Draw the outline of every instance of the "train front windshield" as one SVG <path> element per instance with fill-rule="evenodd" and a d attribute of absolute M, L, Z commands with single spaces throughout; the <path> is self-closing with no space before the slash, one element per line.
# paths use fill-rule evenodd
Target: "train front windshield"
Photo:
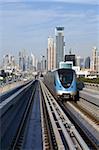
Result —
<path fill-rule="evenodd" d="M 63 87 L 65 88 L 69 88 L 71 84 L 73 79 L 73 75 L 74 71 L 69 69 L 60 69 L 62 70 L 58 70 L 59 78 Z"/>

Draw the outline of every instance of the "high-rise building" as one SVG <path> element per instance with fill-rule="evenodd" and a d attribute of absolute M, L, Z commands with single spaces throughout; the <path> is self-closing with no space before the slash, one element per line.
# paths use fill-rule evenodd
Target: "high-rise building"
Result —
<path fill-rule="evenodd" d="M 92 71 L 96 71 L 96 64 L 97 60 L 96 62 L 97 56 L 97 50 L 95 46 L 92 50 Z"/>
<path fill-rule="evenodd" d="M 19 68 L 21 71 L 22 67 L 22 54 L 23 53 L 19 52 Z"/>
<path fill-rule="evenodd" d="M 47 56 L 47 70 L 51 70 L 55 68 L 55 52 L 54 43 L 54 39 L 52 37 L 48 37 L 48 43 Z"/>
<path fill-rule="evenodd" d="M 14 69 L 15 71 L 15 60 L 14 56 L 8 54 L 4 56 L 3 59 L 3 69 L 7 70 L 10 69 L 8 70 L 13 70 Z"/>
<path fill-rule="evenodd" d="M 19 53 L 19 69 L 22 71 L 26 71 L 27 69 L 27 60 L 26 51 L 24 50 L 20 52 Z"/>
<path fill-rule="evenodd" d="M 35 56 L 31 53 L 32 65 L 33 70 L 36 71 L 37 69 L 37 60 Z"/>
<path fill-rule="evenodd" d="M 30 70 L 30 57 L 28 55 L 27 60 L 27 70 Z"/>
<path fill-rule="evenodd" d="M 86 57 L 85 62 L 85 67 L 86 69 L 90 69 L 90 57 Z"/>
<path fill-rule="evenodd" d="M 46 61 L 45 56 L 41 56 L 41 70 L 42 72 L 46 71 L 47 67 L 47 65 Z"/>
<path fill-rule="evenodd" d="M 56 50 L 56 68 L 59 68 L 59 63 L 64 60 L 64 44 L 65 46 L 64 41 L 64 27 L 56 27 L 55 29 L 55 33 L 56 39 L 55 40 L 56 44 L 55 42 L 56 46 L 55 44 Z"/>
<path fill-rule="evenodd" d="M 98 52 L 97 64 L 97 69 L 98 75 L 99 77 L 99 54 Z"/>
<path fill-rule="evenodd" d="M 95 46 L 92 50 L 92 55 L 91 66 L 91 70 L 93 73 L 94 74 L 99 76 L 99 52 Z"/>
<path fill-rule="evenodd" d="M 37 66 L 37 71 L 41 71 L 41 63 L 42 62 L 38 61 Z"/>
<path fill-rule="evenodd" d="M 10 61 L 10 57 L 7 53 L 7 55 L 3 56 L 3 65 L 5 68 L 9 65 Z"/>
<path fill-rule="evenodd" d="M 76 66 L 79 66 L 81 69 L 84 68 L 84 58 L 80 57 L 81 56 L 76 56 Z"/>

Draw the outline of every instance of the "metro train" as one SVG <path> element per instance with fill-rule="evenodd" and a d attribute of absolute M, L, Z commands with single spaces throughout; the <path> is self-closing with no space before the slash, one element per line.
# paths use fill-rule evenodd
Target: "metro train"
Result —
<path fill-rule="evenodd" d="M 67 99 L 71 99 L 75 101 L 77 101 L 79 98 L 79 92 L 77 91 L 77 87 L 76 74 L 74 70 L 72 69 L 67 69 L 63 68 L 65 69 L 58 69 L 53 71 L 49 71 L 44 77 L 44 82 L 49 89 L 55 96 L 55 97 L 65 99 L 65 100 Z"/>

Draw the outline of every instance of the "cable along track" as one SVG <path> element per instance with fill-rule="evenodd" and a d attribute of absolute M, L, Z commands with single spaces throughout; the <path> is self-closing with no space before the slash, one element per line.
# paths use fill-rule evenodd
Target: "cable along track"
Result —
<path fill-rule="evenodd" d="M 67 117 L 66 115 L 61 108 L 49 91 L 44 84 L 40 81 L 41 87 L 45 102 L 49 116 L 53 130 L 55 138 L 57 144 L 57 148 L 60 149 L 78 150 L 89 150 L 89 148 L 83 139 L 78 132 L 75 127 L 70 121 Z"/>

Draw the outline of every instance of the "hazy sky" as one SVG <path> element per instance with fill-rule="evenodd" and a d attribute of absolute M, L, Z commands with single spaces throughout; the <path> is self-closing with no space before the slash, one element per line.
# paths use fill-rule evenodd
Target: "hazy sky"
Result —
<path fill-rule="evenodd" d="M 98 50 L 99 48 L 99 5 L 98 0 L 44 0 L 46 1 L 38 0 L 35 1 L 31 0 L 0 0 L 0 56 L 0 60 L 4 54 L 10 53 L 16 56 L 17 56 L 19 51 L 25 48 L 28 52 L 32 52 L 38 57 L 43 54 L 45 54 L 47 46 L 47 40 L 48 36 L 53 36 L 54 38 L 55 31 L 55 27 L 57 26 L 61 26 L 65 27 L 65 37 L 66 47 L 66 51 L 67 53 L 71 47 L 72 51 L 78 55 L 81 55 L 82 57 L 91 56 L 92 51 L 91 51 L 94 46 L 97 46 Z"/>

